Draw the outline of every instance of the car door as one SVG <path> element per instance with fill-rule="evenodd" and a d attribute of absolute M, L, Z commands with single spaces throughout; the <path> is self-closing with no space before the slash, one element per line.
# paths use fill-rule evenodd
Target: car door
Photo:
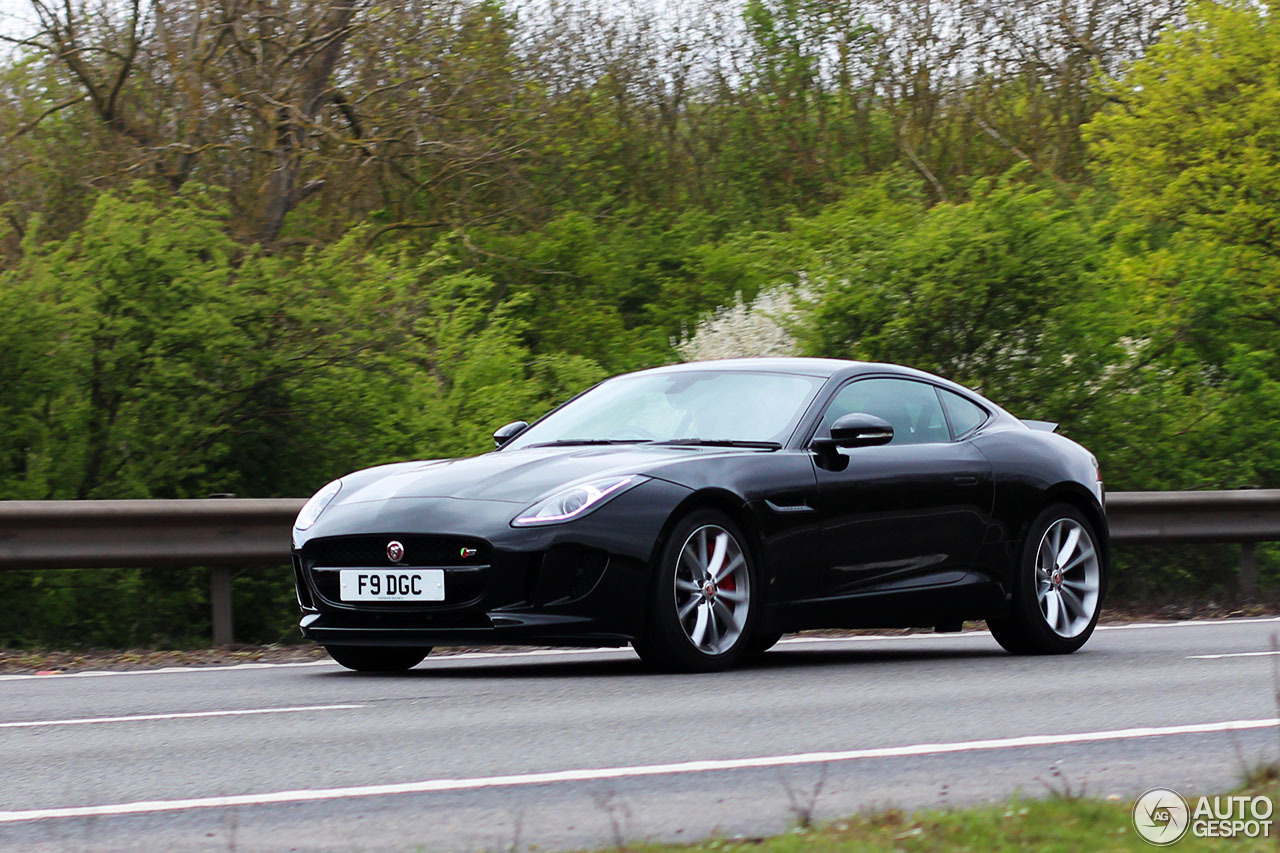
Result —
<path fill-rule="evenodd" d="M 816 434 L 825 434 L 838 416 L 861 411 L 884 419 L 894 427 L 894 438 L 885 445 L 838 450 L 838 456 L 814 456 L 823 565 L 809 592 L 813 600 L 833 601 L 855 595 L 896 592 L 960 581 L 977 556 L 990 521 L 994 495 L 991 465 L 968 440 L 956 440 L 935 385 L 905 378 L 878 377 L 854 380 L 839 389 L 824 413 Z"/>

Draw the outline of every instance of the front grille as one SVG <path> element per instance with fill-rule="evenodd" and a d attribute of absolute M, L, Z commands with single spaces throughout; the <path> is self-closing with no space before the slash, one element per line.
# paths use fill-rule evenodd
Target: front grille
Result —
<path fill-rule="evenodd" d="M 390 534 L 386 535 L 325 538 L 310 541 L 302 548 L 302 561 L 318 595 L 329 602 L 341 605 L 339 568 L 445 568 L 445 600 L 433 602 L 360 602 L 359 607 L 433 609 L 466 606 L 480 599 L 486 591 L 486 571 L 489 567 L 491 547 L 483 541 L 459 537 L 439 537 Z M 396 540 L 404 546 L 404 556 L 400 562 L 392 562 L 387 555 L 387 544 Z"/>
<path fill-rule="evenodd" d="M 322 538 L 307 543 L 302 550 L 303 559 L 308 568 L 327 567 L 345 567 L 376 568 L 396 566 L 422 568 L 487 565 L 490 560 L 490 547 L 484 541 L 459 537 L 438 537 L 414 535 L 391 535 Z M 399 541 L 404 546 L 404 557 L 397 563 L 393 563 L 387 555 L 387 545 L 393 541 Z M 475 550 L 474 556 L 463 556 L 463 549 Z"/>

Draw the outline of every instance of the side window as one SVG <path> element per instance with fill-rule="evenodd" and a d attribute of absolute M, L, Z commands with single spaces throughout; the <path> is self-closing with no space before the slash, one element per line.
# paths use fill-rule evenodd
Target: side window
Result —
<path fill-rule="evenodd" d="M 878 416 L 889 422 L 894 427 L 894 437 L 891 444 L 913 444 L 951 441 L 940 403 L 933 386 L 908 380 L 890 379 L 867 379 L 852 382 L 840 389 L 828 407 L 819 429 L 824 432 L 829 430 L 832 423 L 841 416 L 856 412 L 862 412 Z"/>
<path fill-rule="evenodd" d="M 983 424 L 989 417 L 987 411 L 958 394 L 942 389 L 938 389 L 956 438 L 963 437 Z"/>

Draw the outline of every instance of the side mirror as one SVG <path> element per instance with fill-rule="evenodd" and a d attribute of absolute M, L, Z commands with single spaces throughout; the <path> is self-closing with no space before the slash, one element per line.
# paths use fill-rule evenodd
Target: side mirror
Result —
<path fill-rule="evenodd" d="M 493 439 L 495 443 L 495 448 L 500 449 L 530 426 L 526 421 L 521 420 L 509 423 L 496 430 L 493 434 Z"/>
<path fill-rule="evenodd" d="M 855 412 L 840 417 L 831 426 L 829 436 L 816 436 L 810 445 L 819 452 L 832 451 L 838 448 L 851 448 L 873 446 L 887 444 L 893 439 L 894 431 L 892 425 L 884 419 L 867 413 Z"/>

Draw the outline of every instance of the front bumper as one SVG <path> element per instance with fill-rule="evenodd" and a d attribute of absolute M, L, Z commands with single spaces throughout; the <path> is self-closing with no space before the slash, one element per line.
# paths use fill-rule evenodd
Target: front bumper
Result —
<path fill-rule="evenodd" d="M 643 632 L 651 556 L 671 510 L 689 490 L 655 479 L 632 489 L 580 520 L 546 527 L 512 528 L 508 522 L 522 507 L 508 502 L 401 498 L 337 507 L 296 544 L 293 556 L 303 635 L 321 644 L 350 645 L 551 644 L 623 645 Z M 344 568 L 389 568 L 393 567 L 442 569 L 445 577 L 445 600 L 438 602 L 343 602 L 338 593 L 338 572 Z M 393 539 L 403 542 L 405 555 L 399 564 L 386 557 L 386 544 Z"/>

